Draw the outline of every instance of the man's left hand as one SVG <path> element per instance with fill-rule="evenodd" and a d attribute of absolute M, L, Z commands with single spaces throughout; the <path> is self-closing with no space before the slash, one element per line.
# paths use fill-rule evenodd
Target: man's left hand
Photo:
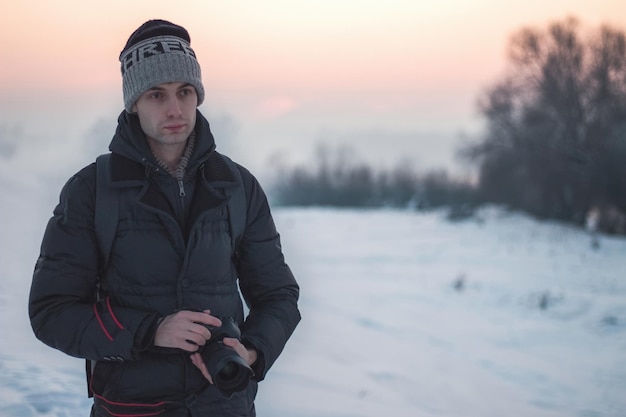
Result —
<path fill-rule="evenodd" d="M 257 351 L 253 349 L 247 349 L 238 339 L 225 337 L 223 340 L 224 345 L 232 348 L 245 360 L 248 365 L 252 366 L 256 361 L 258 357 Z M 213 380 L 202 358 L 200 353 L 196 352 L 191 355 L 191 361 L 201 372 L 206 379 L 213 385 Z"/>

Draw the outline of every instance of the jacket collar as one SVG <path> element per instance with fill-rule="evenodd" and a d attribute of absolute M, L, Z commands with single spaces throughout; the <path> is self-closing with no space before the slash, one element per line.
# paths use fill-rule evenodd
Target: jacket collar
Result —
<path fill-rule="evenodd" d="M 112 153 L 111 158 L 111 179 L 114 187 L 136 186 L 144 184 L 150 175 L 154 168 L 150 166 L 143 165 L 119 154 Z M 233 167 L 229 164 L 220 153 L 213 151 L 199 168 L 199 173 L 204 181 L 214 187 L 227 187 L 236 185 L 237 177 L 233 171 Z"/>
<path fill-rule="evenodd" d="M 112 181 L 114 186 L 119 187 L 138 185 L 143 184 L 150 175 L 159 170 L 158 165 L 149 148 L 137 116 L 124 111 L 119 116 L 116 132 L 109 146 L 112 153 L 111 163 Z M 215 151 L 215 141 L 206 118 L 196 109 L 196 143 L 188 167 L 188 174 L 195 174 L 199 172 L 204 181 L 215 187 L 226 187 L 235 185 L 237 176 L 233 173 L 231 165 L 226 162 L 223 156 Z"/>

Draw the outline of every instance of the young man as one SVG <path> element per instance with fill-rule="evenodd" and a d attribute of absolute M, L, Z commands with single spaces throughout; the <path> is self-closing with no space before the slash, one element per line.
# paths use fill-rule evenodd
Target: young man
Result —
<path fill-rule="evenodd" d="M 133 32 L 120 56 L 125 109 L 118 118 L 118 126 L 110 145 L 108 197 L 118 199 L 118 219 L 114 241 L 108 257 L 98 243 L 96 212 L 97 177 L 96 164 L 89 165 L 68 180 L 47 227 L 33 277 L 29 303 L 30 320 L 37 338 L 71 356 L 89 359 L 90 391 L 94 398 L 92 416 L 254 416 L 255 389 L 279 355 L 300 319 L 297 303 L 299 288 L 284 258 L 266 198 L 257 180 L 245 169 L 217 152 L 209 125 L 197 108 L 204 98 L 200 67 L 190 46 L 190 36 L 183 27 L 161 20 L 150 20 Z M 229 365 L 223 369 L 213 359 L 219 356 Z M 250 310 L 245 318 L 241 294 Z M 236 224 L 241 224 L 241 236 L 234 236 Z M 241 384 L 228 385 L 237 378 Z M 234 198 L 237 192 L 246 198 Z"/>

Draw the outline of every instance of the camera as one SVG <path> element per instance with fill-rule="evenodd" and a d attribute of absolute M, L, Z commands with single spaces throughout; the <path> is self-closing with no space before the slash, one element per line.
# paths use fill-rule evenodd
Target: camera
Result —
<path fill-rule="evenodd" d="M 230 317 L 223 318 L 219 317 L 222 322 L 221 327 L 206 326 L 211 332 L 211 337 L 203 347 L 199 351 L 215 385 L 224 396 L 229 397 L 235 392 L 241 391 L 245 389 L 254 373 L 243 358 L 233 349 L 222 342 L 225 337 L 240 339 L 241 332 L 235 320 Z"/>

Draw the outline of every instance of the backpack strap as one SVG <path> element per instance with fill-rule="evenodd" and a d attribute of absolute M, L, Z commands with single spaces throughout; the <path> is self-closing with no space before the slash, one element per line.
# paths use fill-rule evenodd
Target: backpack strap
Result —
<path fill-rule="evenodd" d="M 96 161 L 97 172 L 94 226 L 100 253 L 100 259 L 99 272 L 103 272 L 108 264 L 111 250 L 117 229 L 119 217 L 119 191 L 111 187 L 111 153 L 99 155 Z"/>
<path fill-rule="evenodd" d="M 98 280 L 95 292 L 96 301 L 100 300 L 100 276 L 107 267 L 114 239 L 116 234 L 119 215 L 119 192 L 111 187 L 111 153 L 98 156 L 96 160 L 96 183 L 94 217 L 94 227 L 100 256 L 98 268 Z M 97 362 L 86 359 L 86 368 L 88 396 L 89 398 L 93 397 L 91 386 L 92 374 Z"/>
<path fill-rule="evenodd" d="M 231 239 L 233 253 L 237 256 L 238 247 L 245 229 L 247 220 L 247 201 L 244 181 L 239 167 L 228 157 L 221 155 L 231 168 L 239 186 L 225 189 L 228 200 L 227 205 Z"/>

